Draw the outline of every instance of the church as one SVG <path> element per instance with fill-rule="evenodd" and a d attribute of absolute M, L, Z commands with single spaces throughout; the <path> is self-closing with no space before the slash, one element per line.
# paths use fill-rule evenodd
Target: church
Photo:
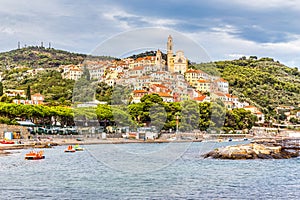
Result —
<path fill-rule="evenodd" d="M 184 55 L 184 51 L 180 50 L 176 51 L 176 53 L 174 56 L 173 51 L 173 39 L 170 34 L 168 37 L 167 46 L 167 63 L 168 71 L 173 73 L 174 72 L 175 72 L 183 74 L 186 72 L 188 65 L 188 61 L 186 57 Z"/>

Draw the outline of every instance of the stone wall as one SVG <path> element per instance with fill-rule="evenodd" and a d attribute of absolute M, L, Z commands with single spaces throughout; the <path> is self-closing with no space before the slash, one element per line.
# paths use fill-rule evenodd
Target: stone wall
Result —
<path fill-rule="evenodd" d="M 21 138 L 28 138 L 28 137 L 30 134 L 28 130 L 27 131 L 27 127 L 16 125 L 12 125 L 0 124 L 0 139 L 3 139 L 4 137 L 4 133 L 7 132 L 13 132 L 20 133 Z"/>

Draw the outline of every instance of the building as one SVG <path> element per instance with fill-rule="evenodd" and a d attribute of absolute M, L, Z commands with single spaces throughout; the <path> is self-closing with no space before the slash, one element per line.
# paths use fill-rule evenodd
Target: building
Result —
<path fill-rule="evenodd" d="M 256 122 L 259 123 L 264 123 L 265 121 L 265 117 L 264 115 L 257 107 L 249 105 L 250 106 L 245 106 L 244 109 L 250 111 L 253 115 L 257 116 L 258 121 Z"/>
<path fill-rule="evenodd" d="M 209 78 L 208 74 L 207 74 L 201 70 L 189 69 L 185 72 L 185 77 L 186 81 L 188 81 L 190 85 L 196 87 L 198 79 L 199 80 L 208 80 Z"/>
<path fill-rule="evenodd" d="M 69 65 L 61 67 L 63 68 L 62 78 L 74 80 L 79 80 L 77 79 L 81 78 L 81 76 L 83 73 L 83 69 L 82 71 L 81 66 L 77 65 Z"/>
<path fill-rule="evenodd" d="M 145 95 L 149 93 L 145 90 L 134 90 L 133 92 L 133 96 L 132 103 L 139 103 L 141 98 Z"/>
<path fill-rule="evenodd" d="M 201 95 L 203 96 L 196 97 L 192 100 L 194 100 L 198 102 L 210 102 L 210 97 L 206 95 Z"/>
<path fill-rule="evenodd" d="M 8 90 L 5 90 L 4 94 L 5 94 L 9 97 L 17 97 L 17 96 L 21 97 L 26 98 L 26 95 L 24 90 L 6 89 Z"/>
<path fill-rule="evenodd" d="M 33 105 L 40 105 L 44 103 L 44 95 L 39 94 L 41 93 L 37 93 L 32 95 L 31 96 L 31 100 L 18 99 L 14 99 L 13 102 L 16 104 Z"/>
<path fill-rule="evenodd" d="M 162 98 L 164 102 L 174 102 L 174 99 L 172 95 L 168 93 L 162 92 L 158 92 L 157 94 Z"/>
<path fill-rule="evenodd" d="M 196 84 L 196 88 L 198 91 L 205 92 L 211 92 L 211 82 L 208 80 L 200 80 L 202 79 L 198 80 Z"/>
<path fill-rule="evenodd" d="M 33 101 L 33 104 L 43 104 L 44 100 L 44 95 L 40 94 L 41 93 L 38 93 L 31 95 L 31 101 Z"/>
<path fill-rule="evenodd" d="M 174 57 L 173 50 L 173 38 L 169 35 L 167 43 L 167 61 L 168 71 L 173 72 L 177 72 L 183 74 L 186 72 L 188 66 L 188 62 L 187 58 L 184 55 L 184 51 L 181 50 L 177 51 L 175 56 Z"/>
<path fill-rule="evenodd" d="M 229 86 L 228 81 L 227 81 L 222 78 L 220 78 L 213 81 L 213 90 L 217 92 L 220 92 L 228 94 L 229 92 Z"/>

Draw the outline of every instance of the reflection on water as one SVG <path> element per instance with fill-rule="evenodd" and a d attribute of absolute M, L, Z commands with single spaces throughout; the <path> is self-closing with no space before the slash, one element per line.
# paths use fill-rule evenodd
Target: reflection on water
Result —
<path fill-rule="evenodd" d="M 185 152 L 171 162 L 164 162 L 170 159 L 169 154 L 163 152 L 159 159 L 151 160 L 158 163 L 150 163 L 151 159 L 134 158 L 132 155 L 150 155 L 154 152 L 159 152 L 166 148 L 165 144 L 121 144 L 114 147 L 131 155 L 127 158 L 122 154 L 110 155 L 108 149 L 113 147 L 109 145 L 97 145 L 85 146 L 86 151 L 69 154 L 63 152 L 66 147 L 62 146 L 44 150 L 46 159 L 34 161 L 24 160 L 24 155 L 30 150 L 18 150 L 14 154 L 0 158 L 0 199 L 143 199 L 147 198 L 162 199 L 261 199 L 297 199 L 300 195 L 300 159 L 280 160 L 240 160 L 242 161 L 204 159 L 199 156 L 209 150 L 225 144 L 226 143 L 193 143 L 185 148 Z M 149 171 L 148 168 L 156 166 L 160 167 Z M 135 172 L 142 169 L 147 169 L 143 172 Z M 171 151 L 176 151 L 176 144 Z M 162 163 L 168 163 L 161 168 Z M 182 146 L 178 145 L 179 152 Z M 110 159 L 110 163 L 104 163 Z"/>

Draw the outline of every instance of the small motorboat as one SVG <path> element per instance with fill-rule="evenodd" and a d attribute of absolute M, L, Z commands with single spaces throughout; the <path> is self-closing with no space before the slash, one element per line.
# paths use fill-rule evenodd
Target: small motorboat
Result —
<path fill-rule="evenodd" d="M 229 138 L 228 140 L 229 142 L 233 141 L 232 138 Z"/>
<path fill-rule="evenodd" d="M 75 151 L 83 151 L 85 149 L 79 146 L 80 145 L 75 145 L 74 147 Z"/>
<path fill-rule="evenodd" d="M 72 146 L 71 144 L 69 147 L 68 145 L 68 148 L 64 150 L 64 152 L 71 153 L 77 152 L 76 151 Z"/>
<path fill-rule="evenodd" d="M 15 144 L 15 142 L 13 141 L 4 140 L 0 141 L 1 144 Z"/>
<path fill-rule="evenodd" d="M 25 155 L 25 159 L 28 160 L 36 160 L 43 159 L 45 158 L 44 153 L 43 151 L 37 151 L 39 152 L 31 151 Z"/>

